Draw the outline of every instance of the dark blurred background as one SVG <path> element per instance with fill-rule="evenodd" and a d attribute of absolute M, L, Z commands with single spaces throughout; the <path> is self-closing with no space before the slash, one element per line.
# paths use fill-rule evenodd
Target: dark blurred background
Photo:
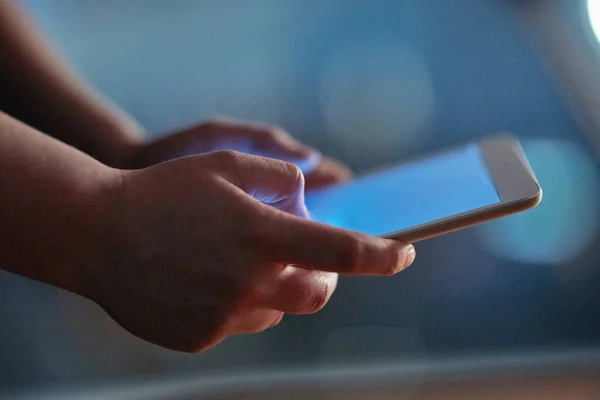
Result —
<path fill-rule="evenodd" d="M 315 316 L 287 317 L 280 326 L 262 334 L 232 338 L 202 355 L 182 355 L 141 342 L 119 328 L 94 305 L 72 294 L 0 271 L 0 391 L 42 390 L 158 379 L 186 374 L 213 374 L 312 366 L 358 365 L 446 358 L 572 349 L 584 353 L 600 347 L 600 241 L 599 237 L 600 185 L 596 141 L 600 134 L 593 111 L 600 79 L 599 45 L 590 21 L 600 23 L 600 2 L 579 0 L 518 1 L 496 0 L 179 0 L 175 1 L 27 0 L 22 3 L 67 59 L 102 91 L 140 120 L 152 136 L 219 114 L 278 123 L 296 137 L 349 164 L 357 172 L 505 130 L 519 137 L 544 190 L 544 202 L 535 210 L 486 225 L 419 243 L 416 265 L 394 278 L 343 278 L 329 305 Z"/>

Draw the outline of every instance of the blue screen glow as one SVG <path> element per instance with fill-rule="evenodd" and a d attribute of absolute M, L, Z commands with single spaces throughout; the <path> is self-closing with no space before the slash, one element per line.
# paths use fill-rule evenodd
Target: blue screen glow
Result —
<path fill-rule="evenodd" d="M 500 199 L 476 144 L 454 151 L 445 153 L 361 177 L 351 182 L 306 193 L 306 204 L 313 220 L 347 229 L 380 236 L 497 203 Z"/>

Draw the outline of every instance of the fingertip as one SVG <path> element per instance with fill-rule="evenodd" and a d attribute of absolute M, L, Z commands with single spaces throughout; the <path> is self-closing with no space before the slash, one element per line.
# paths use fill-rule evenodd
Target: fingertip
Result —
<path fill-rule="evenodd" d="M 405 269 L 407 268 L 413 264 L 416 258 L 416 251 L 415 247 L 411 244 L 407 245 L 405 251 L 405 256 L 404 267 L 401 269 Z"/>
<path fill-rule="evenodd" d="M 416 250 L 412 244 L 399 243 L 395 243 L 394 247 L 396 252 L 396 265 L 393 266 L 391 270 L 392 270 L 390 275 L 394 275 L 404 270 L 410 266 L 414 261 L 416 257 Z"/>
<path fill-rule="evenodd" d="M 411 244 L 403 244 L 398 251 L 399 251 L 398 263 L 397 268 L 398 268 L 396 272 L 404 271 L 406 268 L 410 267 L 415 260 L 417 253 L 414 246 Z"/>
<path fill-rule="evenodd" d="M 295 165 L 300 168 L 304 175 L 305 174 L 309 173 L 315 169 L 320 162 L 322 157 L 318 151 L 308 147 L 297 144 L 292 145 L 287 144 L 284 146 L 272 147 L 254 150 L 254 154 L 270 158 L 278 159 Z"/>
<path fill-rule="evenodd" d="M 306 148 L 308 150 L 303 150 L 303 154 L 296 153 L 300 157 L 295 163 L 302 171 L 305 175 L 309 173 L 319 164 L 321 157 L 320 153 L 318 151 Z"/>
<path fill-rule="evenodd" d="M 277 314 L 273 321 L 265 330 L 273 328 L 281 323 L 285 315 L 285 313 L 283 312 L 281 312 Z"/>

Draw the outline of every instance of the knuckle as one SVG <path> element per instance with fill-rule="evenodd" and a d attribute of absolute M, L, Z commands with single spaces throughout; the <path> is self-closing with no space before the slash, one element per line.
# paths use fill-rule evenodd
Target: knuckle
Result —
<path fill-rule="evenodd" d="M 232 165 L 236 165 L 241 162 L 243 156 L 241 153 L 231 150 L 225 150 L 223 151 L 219 151 L 212 154 L 212 157 L 217 160 L 219 164 L 230 166 Z"/>
<path fill-rule="evenodd" d="M 343 248 L 342 254 L 341 267 L 345 270 L 352 274 L 357 274 L 361 273 L 364 267 L 366 256 L 366 246 L 364 242 L 358 238 L 353 238 L 349 240 Z"/>
<path fill-rule="evenodd" d="M 290 178 L 290 182 L 293 184 L 293 190 L 298 190 L 304 188 L 305 181 L 304 176 L 301 169 L 297 165 L 289 163 L 285 163 L 286 173 Z"/>
<path fill-rule="evenodd" d="M 307 310 L 309 314 L 315 313 L 323 309 L 329 300 L 333 292 L 333 285 L 325 278 L 321 279 L 319 284 L 308 302 L 308 306 Z"/>
<path fill-rule="evenodd" d="M 199 128 L 207 130 L 212 130 L 225 128 L 227 125 L 227 121 L 226 119 L 221 117 L 213 116 L 199 125 Z"/>
<path fill-rule="evenodd" d="M 273 142 L 277 142 L 285 140 L 289 138 L 289 134 L 281 128 L 277 126 L 271 125 L 264 125 L 256 128 L 255 133 L 258 139 L 265 143 L 265 144 Z"/>
<path fill-rule="evenodd" d="M 257 125 L 258 129 L 262 130 L 267 135 L 275 137 L 285 135 L 285 132 L 280 126 L 273 124 L 264 123 L 260 125 Z"/>
<path fill-rule="evenodd" d="M 277 139 L 282 136 L 281 129 L 275 126 L 266 126 L 262 128 L 259 131 L 262 137 L 267 140 L 273 140 Z"/>
<path fill-rule="evenodd" d="M 383 269 L 383 273 L 382 275 L 386 276 L 390 276 L 394 275 L 399 272 L 398 266 L 400 262 L 400 253 L 397 251 L 388 251 L 387 253 L 386 264 Z"/>

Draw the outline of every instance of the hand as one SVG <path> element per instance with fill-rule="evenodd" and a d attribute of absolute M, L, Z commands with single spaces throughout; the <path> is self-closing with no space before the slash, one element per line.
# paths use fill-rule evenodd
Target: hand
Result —
<path fill-rule="evenodd" d="M 114 227 L 109 230 L 112 242 L 108 254 L 113 255 L 109 265 L 92 273 L 92 292 L 87 295 L 99 304 L 121 325 L 136 336 L 169 349 L 191 352 L 201 351 L 232 335 L 262 331 L 279 323 L 285 313 L 298 314 L 314 313 L 325 305 L 336 286 L 337 274 L 393 275 L 407 266 L 414 260 L 414 248 L 408 245 L 339 229 L 307 220 L 307 212 L 303 200 L 303 175 L 296 166 L 281 161 L 233 152 L 218 152 L 167 162 L 145 169 L 122 172 L 122 183 L 114 190 L 114 216 L 106 220 Z"/>
<path fill-rule="evenodd" d="M 134 152 L 129 163 L 131 167 L 144 167 L 180 157 L 224 150 L 232 150 L 260 156 L 278 159 L 298 165 L 303 171 L 306 177 L 306 186 L 308 190 L 348 180 L 352 175 L 350 169 L 338 162 L 321 156 L 317 150 L 306 146 L 298 142 L 286 132 L 278 127 L 221 119 L 206 123 L 174 133 L 164 138 L 140 147 Z"/>

